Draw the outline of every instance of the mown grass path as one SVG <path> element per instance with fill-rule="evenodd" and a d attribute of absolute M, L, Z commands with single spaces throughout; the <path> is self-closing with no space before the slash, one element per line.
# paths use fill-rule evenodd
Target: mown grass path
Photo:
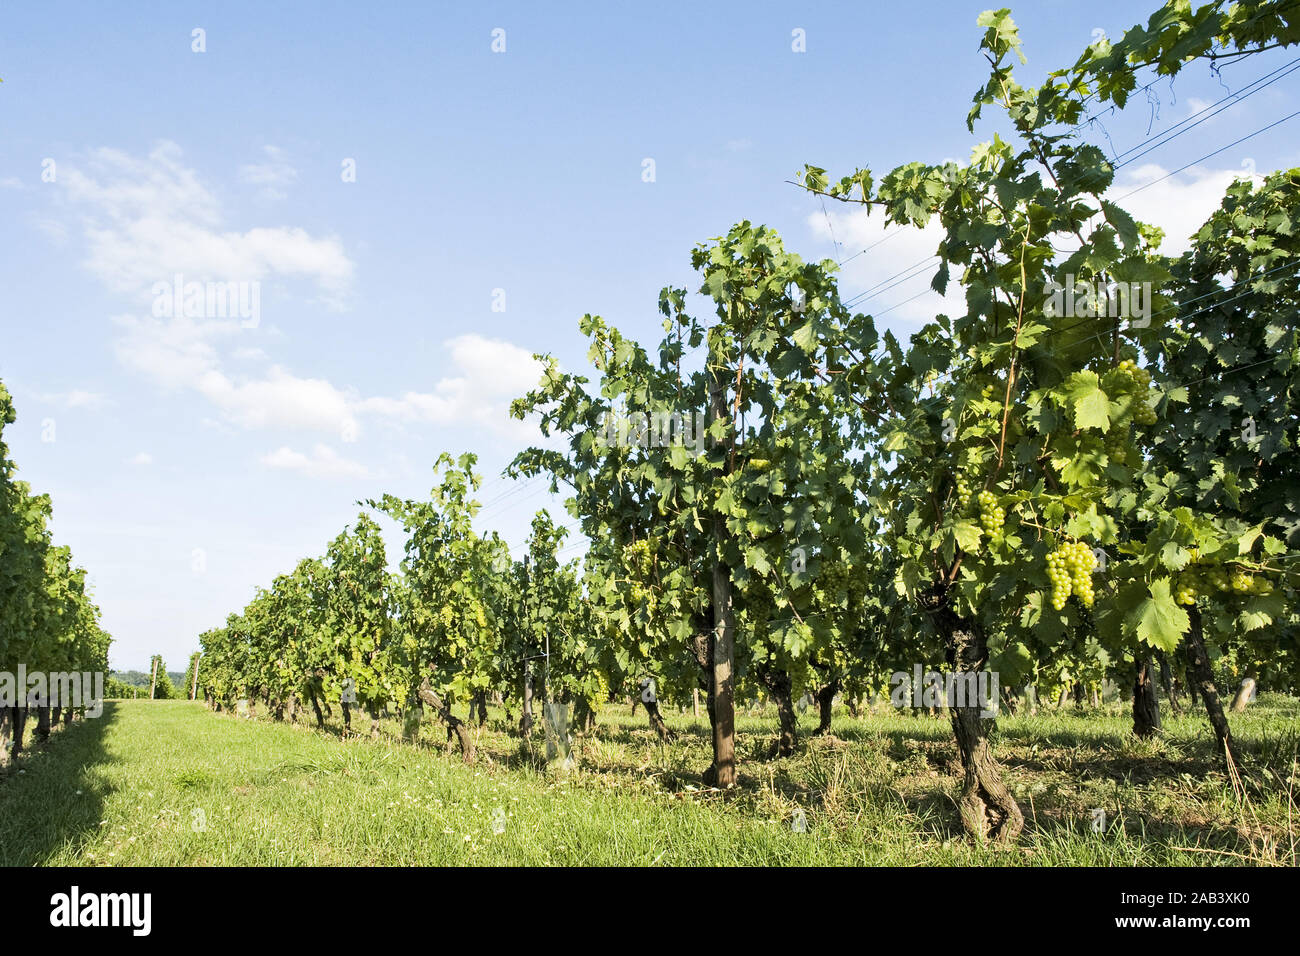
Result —
<path fill-rule="evenodd" d="M 565 779 L 549 778 L 520 756 L 522 745 L 502 732 L 484 733 L 482 762 L 466 767 L 439 746 L 416 746 L 389 738 L 344 740 L 333 733 L 209 712 L 196 702 L 110 701 L 100 719 L 77 722 L 0 779 L 0 865 L 699 865 L 1206 864 L 1247 862 L 1230 854 L 1249 851 L 1228 823 L 1235 808 L 1223 802 L 1223 782 L 1207 781 L 1194 757 L 1195 776 L 1177 773 L 1169 752 L 1123 741 L 1123 715 L 1003 719 L 1000 751 L 1032 827 L 1018 847 L 981 849 L 961 840 L 950 797 L 955 792 L 946 722 L 894 716 L 836 723 L 837 738 L 811 742 L 798 757 L 770 764 L 750 763 L 744 791 L 730 800 L 692 786 L 686 764 L 701 763 L 704 742 L 689 737 L 693 721 L 675 716 L 682 740 L 661 752 L 637 720 L 606 714 L 604 736 L 589 741 L 585 768 Z M 1093 799 L 1114 807 L 1106 834 L 1089 833 L 1085 809 Z M 1294 710 L 1272 714 L 1260 708 L 1261 727 L 1278 729 L 1294 722 Z M 806 833 L 791 827 L 796 805 L 806 806 Z M 764 726 L 752 719 L 742 723 L 757 748 Z M 1188 717 L 1187 746 L 1199 746 L 1200 726 Z"/>

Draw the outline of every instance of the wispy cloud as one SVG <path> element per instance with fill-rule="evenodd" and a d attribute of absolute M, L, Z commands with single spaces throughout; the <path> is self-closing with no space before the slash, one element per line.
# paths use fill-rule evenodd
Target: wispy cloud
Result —
<path fill-rule="evenodd" d="M 471 334 L 455 337 L 444 344 L 453 368 L 427 390 L 410 389 L 395 397 L 364 395 L 320 377 L 297 373 L 259 348 L 248 345 L 239 319 L 146 314 L 142 309 L 113 317 L 118 333 L 113 347 L 120 362 L 166 389 L 196 391 L 216 408 L 223 424 L 244 429 L 297 428 L 349 442 L 358 439 L 362 420 L 482 427 L 521 438 L 535 438 L 535 426 L 509 418 L 509 401 L 536 385 L 542 370 L 529 351 L 509 342 Z M 313 279 L 322 290 L 338 292 L 350 281 L 353 267 L 337 240 L 316 238 L 299 228 L 252 229 L 242 232 L 219 232 L 220 204 L 195 171 L 184 164 L 179 146 L 164 142 L 143 159 L 110 149 L 95 150 L 84 168 L 67 171 L 68 197 L 83 211 L 90 254 L 86 264 L 109 288 L 136 296 L 178 272 L 195 281 L 208 276 L 224 282 L 265 275 L 294 275 Z M 327 445 L 318 445 L 310 457 L 283 447 L 268 464 L 318 474 L 346 471 L 350 464 L 332 457 Z M 270 164 L 245 166 L 245 181 L 267 183 L 290 179 L 280 150 L 267 148 Z M 275 339 L 273 323 L 258 330 L 262 344 Z"/>
<path fill-rule="evenodd" d="M 108 404 L 108 400 L 103 394 L 81 389 L 73 389 L 65 392 L 38 392 L 32 393 L 34 398 L 42 402 L 72 409 L 82 408 L 93 410 L 103 408 Z"/>
<path fill-rule="evenodd" d="M 535 425 L 511 419 L 508 414 L 509 402 L 538 384 L 543 368 L 530 352 L 510 342 L 466 334 L 446 341 L 444 345 L 458 373 L 439 380 L 431 392 L 407 391 L 398 398 L 377 397 L 364 400 L 358 404 L 358 411 L 406 421 L 425 422 L 440 425 L 483 425 L 497 431 L 529 438 L 536 437 Z"/>
<path fill-rule="evenodd" d="M 145 300 L 155 282 L 171 280 L 176 273 L 197 281 L 248 281 L 301 278 L 315 283 L 322 301 L 334 308 L 343 308 L 354 268 L 337 237 L 314 237 L 300 227 L 254 227 L 244 231 L 222 230 L 220 204 L 195 171 L 184 164 L 180 146 L 164 140 L 142 159 L 108 147 L 92 151 L 83 163 L 60 171 L 67 197 L 83 214 L 83 230 L 88 243 L 87 268 L 113 289 Z"/>
<path fill-rule="evenodd" d="M 365 478 L 370 476 L 369 470 L 362 464 L 339 456 L 331 447 L 317 443 L 309 455 L 284 446 L 260 459 L 263 464 L 274 469 L 295 472 L 312 479 L 332 479 Z"/>

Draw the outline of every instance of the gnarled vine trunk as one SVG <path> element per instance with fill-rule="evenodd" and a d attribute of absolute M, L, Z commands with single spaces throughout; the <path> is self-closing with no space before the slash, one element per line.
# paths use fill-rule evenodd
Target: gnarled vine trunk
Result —
<path fill-rule="evenodd" d="M 319 699 L 314 691 L 310 695 L 310 699 L 315 715 L 318 729 L 324 729 L 324 718 Z"/>
<path fill-rule="evenodd" d="M 37 728 L 35 734 L 35 738 L 43 742 L 48 740 L 51 732 L 51 707 L 47 704 L 40 704 L 37 708 Z"/>
<path fill-rule="evenodd" d="M 959 705 L 953 700 L 949 712 L 964 772 L 964 784 L 959 806 L 964 828 L 968 834 L 981 842 L 987 839 L 1003 842 L 1014 841 L 1024 828 L 1023 813 L 1002 779 L 1000 767 L 993 755 L 987 736 L 996 726 L 994 718 L 982 717 L 979 695 L 966 695 L 967 699 Z M 953 609 L 947 588 L 939 587 L 926 596 L 924 606 L 945 641 L 945 655 L 948 666 L 958 675 L 981 672 L 988 664 L 987 638 L 977 622 L 962 617 Z"/>
<path fill-rule="evenodd" d="M 11 760 L 17 760 L 22 750 L 25 727 L 29 708 L 15 706 L 9 708 L 10 724 L 12 739 L 10 754 Z"/>
<path fill-rule="evenodd" d="M 586 697 L 579 695 L 574 699 L 574 723 L 582 734 L 590 733 L 595 727 L 595 712 Z"/>
<path fill-rule="evenodd" d="M 769 756 L 788 756 L 794 753 L 797 746 L 797 718 L 792 697 L 792 682 L 787 672 L 774 668 L 763 666 L 757 669 L 757 675 L 777 705 L 780 729 L 779 734 L 770 751 Z"/>
<path fill-rule="evenodd" d="M 1205 705 L 1208 717 L 1216 736 L 1221 753 L 1230 754 L 1232 742 L 1231 733 L 1213 678 L 1213 674 L 1203 637 L 1203 624 L 1199 607 L 1193 605 L 1189 610 L 1190 625 L 1187 637 L 1187 646 L 1191 670 Z"/>
<path fill-rule="evenodd" d="M 431 707 L 448 728 L 449 734 L 453 733 L 458 737 L 464 762 L 470 764 L 474 762 L 476 753 L 473 737 L 465 723 L 452 713 L 450 701 L 441 697 L 433 691 L 427 678 L 422 682 L 417 695 L 420 701 Z"/>
<path fill-rule="evenodd" d="M 813 735 L 821 735 L 829 732 L 832 725 L 834 696 L 840 691 L 840 682 L 837 678 L 817 689 L 816 697 L 819 707 L 819 724 Z"/>
<path fill-rule="evenodd" d="M 1166 654 L 1156 650 L 1155 656 L 1158 664 L 1160 685 L 1170 706 L 1171 712 L 1176 715 L 1180 710 L 1176 692 L 1176 684 Z"/>
<path fill-rule="evenodd" d="M 660 711 L 657 701 L 653 700 L 647 701 L 642 701 L 646 710 L 650 725 L 662 742 L 667 743 L 672 739 L 672 735 Z"/>
<path fill-rule="evenodd" d="M 1139 658 L 1136 663 L 1133 703 L 1133 731 L 1136 736 L 1143 738 L 1151 737 L 1159 732 L 1161 724 L 1154 669 L 1150 658 Z"/>

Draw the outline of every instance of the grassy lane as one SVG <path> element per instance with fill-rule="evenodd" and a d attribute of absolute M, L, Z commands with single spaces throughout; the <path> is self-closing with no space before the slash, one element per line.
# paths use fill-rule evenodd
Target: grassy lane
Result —
<path fill-rule="evenodd" d="M 764 764 L 752 762 L 772 730 L 772 716 L 740 718 L 746 786 L 730 801 L 699 787 L 698 772 L 708 761 L 703 729 L 688 717 L 671 717 L 680 739 L 665 751 L 654 744 L 644 724 L 620 708 L 606 712 L 600 734 L 586 743 L 583 769 L 564 780 L 551 779 L 499 719 L 483 732 L 481 763 L 468 768 L 446 753 L 434 727 L 415 746 L 390 738 L 340 740 L 336 733 L 217 714 L 189 702 L 111 701 L 102 718 L 74 724 L 0 780 L 0 863 L 103 865 L 480 865 L 503 864 L 567 865 L 1080 864 L 1104 865 L 1264 863 L 1295 840 L 1287 821 L 1298 702 L 1280 698 L 1262 702 L 1233 723 L 1242 743 L 1252 809 L 1240 811 L 1226 777 L 1216 770 L 1203 715 L 1172 718 L 1167 739 L 1145 744 L 1128 737 L 1123 713 L 1002 718 L 998 750 L 1030 825 L 1018 847 L 981 849 L 961 840 L 953 803 L 955 750 L 946 721 L 892 714 L 835 722 L 834 737 L 814 740 L 796 757 Z M 1088 831 L 1088 808 L 1108 808 L 1108 829 L 1101 836 Z M 801 811 L 808 831 L 791 829 Z"/>

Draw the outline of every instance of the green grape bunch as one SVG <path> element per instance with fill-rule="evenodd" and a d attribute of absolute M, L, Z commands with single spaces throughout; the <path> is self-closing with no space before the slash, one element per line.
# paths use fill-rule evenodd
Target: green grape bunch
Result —
<path fill-rule="evenodd" d="M 1153 405 L 1144 396 L 1150 390 L 1151 378 L 1150 372 L 1139 366 L 1131 359 L 1124 359 L 1114 368 L 1105 373 L 1101 380 L 1103 389 L 1109 394 L 1127 394 L 1142 396 L 1142 400 L 1134 403 L 1133 420 L 1137 425 L 1148 426 L 1156 424 L 1157 418 Z"/>
<path fill-rule="evenodd" d="M 996 495 L 986 489 L 978 495 L 978 502 L 980 510 L 980 522 L 983 529 L 990 537 L 1000 533 L 1005 521 L 1005 511 L 1002 506 L 998 504 Z"/>
<path fill-rule="evenodd" d="M 626 546 L 625 551 L 626 568 L 640 577 L 645 577 L 650 574 L 652 563 L 652 554 L 649 539 L 642 539 Z"/>
<path fill-rule="evenodd" d="M 958 475 L 956 483 L 956 492 L 961 510 L 964 511 L 969 507 L 972 497 L 972 489 L 967 478 L 963 475 Z"/>
<path fill-rule="evenodd" d="M 1193 563 L 1178 576 L 1175 591 L 1175 600 L 1182 605 L 1193 605 L 1199 595 L 1211 596 L 1216 593 L 1226 595 L 1267 595 L 1273 592 L 1273 585 L 1266 575 L 1252 573 L 1248 568 L 1235 563 L 1228 566 L 1200 564 L 1200 555 L 1193 551 Z"/>
<path fill-rule="evenodd" d="M 828 560 L 821 563 L 819 576 L 822 593 L 829 599 L 838 601 L 839 597 L 848 590 L 850 581 L 850 568 L 841 560 Z"/>
<path fill-rule="evenodd" d="M 1091 608 L 1095 598 L 1091 577 L 1092 572 L 1096 565 L 1096 557 L 1088 546 L 1081 542 L 1071 542 L 1060 546 L 1057 550 L 1048 554 L 1047 559 L 1048 576 L 1053 586 L 1051 602 L 1054 610 L 1061 611 L 1072 593 L 1079 598 L 1084 607 Z"/>

